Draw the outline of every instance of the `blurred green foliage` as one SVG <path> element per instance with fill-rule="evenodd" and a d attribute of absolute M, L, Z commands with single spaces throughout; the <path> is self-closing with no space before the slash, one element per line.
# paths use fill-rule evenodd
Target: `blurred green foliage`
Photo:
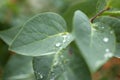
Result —
<path fill-rule="evenodd" d="M 67 27 L 70 32 L 72 31 L 72 19 L 74 11 L 79 10 L 79 9 L 83 11 L 89 18 L 93 17 L 94 15 L 107 6 L 110 6 L 111 9 L 108 11 L 115 11 L 115 10 L 119 11 L 120 9 L 120 1 L 118 0 L 82 0 L 0 0 L 0 31 L 3 31 L 10 28 L 15 27 L 21 26 L 21 24 L 22 24 L 32 16 L 39 13 L 46 12 L 55 12 L 63 16 L 67 23 L 68 27 Z M 21 61 L 16 59 L 20 59 L 16 57 L 14 56 L 19 56 L 17 55 L 12 55 L 15 54 L 15 53 L 8 51 L 8 47 L 5 42 L 4 42 L 0 39 L 0 77 L 2 73 L 1 72 L 8 72 L 6 71 L 7 69 L 11 72 L 8 73 L 11 73 L 13 69 L 13 68 L 9 68 L 11 65 L 12 67 L 16 66 L 15 68 L 20 68 L 15 65 L 17 65 L 17 63 L 20 63 L 19 65 L 22 65 L 22 62 Z M 100 21 L 109 25 L 115 30 L 116 37 L 117 41 L 116 43 L 120 44 L 120 16 L 114 16 L 114 13 L 112 16 L 108 16 L 109 14 L 111 15 L 111 13 L 107 13 L 107 14 L 105 17 L 104 14 L 100 17 L 97 17 L 96 21 Z M 118 57 L 120 52 L 119 53 L 119 46 L 116 51 L 117 55 Z M 99 80 L 111 80 L 105 77 L 104 77 Z M 114 73 L 118 67 L 116 69 L 116 66 L 114 71 L 114 69 L 110 70 L 110 71 Z M 115 75 L 111 73 L 109 76 L 107 75 L 107 77 L 110 77 L 111 75 Z M 19 55 L 21 58 L 25 58 L 25 55 L 24 57 Z M 16 60 L 18 61 L 16 62 L 14 62 Z M 108 70 L 108 72 L 107 74 L 110 72 Z M 23 60 L 27 61 L 24 59 L 23 59 Z M 6 80 L 8 79 L 3 79 Z M 119 12 L 118 14 L 120 14 Z M 5 71 L 4 69 L 5 67 Z M 14 76 L 13 74 L 12 76 Z M 113 78 L 111 79 L 113 80 Z"/>

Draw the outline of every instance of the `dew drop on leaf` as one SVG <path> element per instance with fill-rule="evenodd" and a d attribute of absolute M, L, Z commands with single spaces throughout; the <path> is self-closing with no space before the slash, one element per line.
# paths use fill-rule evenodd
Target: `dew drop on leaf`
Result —
<path fill-rule="evenodd" d="M 109 40 L 110 39 L 106 37 L 104 38 L 103 39 L 104 42 L 108 42 Z"/>
<path fill-rule="evenodd" d="M 111 29 L 110 34 L 113 34 L 115 32 L 112 30 Z"/>
<path fill-rule="evenodd" d="M 103 29 L 106 27 L 101 27 Z"/>
<path fill-rule="evenodd" d="M 106 53 L 104 56 L 106 59 L 112 57 L 114 55 L 110 52 Z"/>
<path fill-rule="evenodd" d="M 62 38 L 63 36 L 63 42 L 64 44 L 67 40 L 65 39 L 67 39 L 67 35 L 63 35 Z"/>
<path fill-rule="evenodd" d="M 43 76 L 41 73 L 37 73 L 42 80 Z"/>
<path fill-rule="evenodd" d="M 51 80 L 55 80 L 54 76 L 53 78 L 49 79 Z"/>
<path fill-rule="evenodd" d="M 64 44 L 66 41 L 66 39 L 64 39 L 63 42 Z"/>
<path fill-rule="evenodd" d="M 59 62 L 60 61 L 56 60 L 53 65 L 53 66 L 57 66 Z"/>
<path fill-rule="evenodd" d="M 107 48 L 107 49 L 104 50 L 107 52 L 111 51 Z"/>
<path fill-rule="evenodd" d="M 41 73 L 40 76 L 41 80 L 43 77 L 43 75 Z"/>
<path fill-rule="evenodd" d="M 70 40 L 70 36 L 68 36 L 67 39 L 68 42 Z"/>
<path fill-rule="evenodd" d="M 60 47 L 61 45 L 61 43 L 56 43 L 55 45 L 56 47 Z"/>

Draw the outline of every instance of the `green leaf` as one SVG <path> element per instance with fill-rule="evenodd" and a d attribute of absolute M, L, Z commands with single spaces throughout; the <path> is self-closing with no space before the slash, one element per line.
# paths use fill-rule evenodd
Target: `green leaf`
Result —
<path fill-rule="evenodd" d="M 61 58 L 59 53 L 55 54 L 53 54 L 39 57 L 35 57 L 33 61 L 33 66 L 36 77 L 37 80 L 55 80 L 53 79 L 57 80 L 55 79 L 60 76 L 64 71 L 64 69 L 63 60 Z"/>
<path fill-rule="evenodd" d="M 72 35 L 67 32 L 66 28 L 66 24 L 63 18 L 57 14 L 49 12 L 45 12 L 47 13 L 42 13 L 34 17 L 29 20 L 21 27 L 14 29 L 16 28 L 6 31 L 7 32 L 2 32 L 1 37 L 4 41 L 10 45 L 10 50 L 19 54 L 31 56 L 38 56 L 50 54 L 53 54 L 62 49 L 66 47 L 73 39 Z M 15 31 L 16 29 L 16 33 Z"/>
<path fill-rule="evenodd" d="M 96 5 L 98 0 L 83 0 L 85 1 L 80 1 L 73 5 L 68 8 L 68 10 L 66 10 L 66 11 L 63 15 L 68 25 L 68 30 L 71 31 L 72 31 L 72 20 L 74 12 L 79 9 L 80 10 L 81 10 L 85 13 L 90 17 L 94 16 L 96 13 Z M 89 5 L 91 6 L 88 6 Z M 89 7 L 86 7 L 87 6 Z"/>
<path fill-rule="evenodd" d="M 120 1 L 118 0 L 110 0 L 109 3 L 109 5 L 113 8 L 115 8 L 120 9 Z"/>
<path fill-rule="evenodd" d="M 6 30 L 0 32 L 0 37 L 4 42 L 10 46 L 12 42 L 12 41 L 18 32 L 21 28 L 22 27 L 13 27 L 13 28 Z"/>
<path fill-rule="evenodd" d="M 76 45 L 77 43 L 79 50 L 83 53 L 81 53 L 86 61 L 92 73 L 93 72 L 94 72 L 104 64 L 108 59 L 112 57 L 115 49 L 115 37 L 113 31 L 111 34 L 111 29 L 106 25 L 102 23 L 96 23 L 92 24 L 90 23 L 88 18 L 87 17 L 84 13 L 80 11 L 76 11 L 74 16 L 73 27 L 74 27 L 73 29 L 73 33 L 75 37 Z"/>
<path fill-rule="evenodd" d="M 98 0 L 97 5 L 97 12 L 98 12 L 104 9 L 108 6 L 107 2 L 109 1 L 107 0 Z"/>
<path fill-rule="evenodd" d="M 19 55 L 14 54 L 16 55 L 11 56 L 11 57 L 5 68 L 5 70 L 3 76 L 3 80 L 35 80 L 34 74 L 32 66 L 32 57 L 28 57 Z"/>
<path fill-rule="evenodd" d="M 69 51 L 64 54 L 65 58 L 69 60 L 68 64 L 67 65 L 64 73 L 60 76 L 58 80 L 92 80 L 91 76 L 90 71 L 86 63 L 86 62 L 81 54 L 78 53 L 80 53 L 77 47 L 75 46 L 77 45 L 72 44 L 70 48 L 69 47 Z"/>
<path fill-rule="evenodd" d="M 35 57 L 33 61 L 33 65 L 35 73 L 37 80 L 91 80 L 91 77 L 90 72 L 88 68 L 86 63 L 85 62 L 83 58 L 79 53 L 78 48 L 77 50 L 76 46 L 72 47 L 71 47 L 66 50 L 61 52 L 61 53 L 53 55 L 42 56 L 40 57 Z"/>
<path fill-rule="evenodd" d="M 0 41 L 0 67 L 4 67 L 10 55 L 9 56 L 8 47 L 1 39 Z"/>
<path fill-rule="evenodd" d="M 98 21 L 108 25 L 114 30 L 116 36 L 117 42 L 120 42 L 120 19 L 118 18 L 107 16 L 103 16 L 98 18 L 94 21 L 97 22 L 98 22 Z"/>

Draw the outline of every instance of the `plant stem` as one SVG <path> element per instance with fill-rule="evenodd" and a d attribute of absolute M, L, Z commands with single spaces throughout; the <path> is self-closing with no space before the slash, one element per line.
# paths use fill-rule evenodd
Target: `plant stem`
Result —
<path fill-rule="evenodd" d="M 103 15 L 116 16 L 114 17 L 119 16 L 120 16 L 120 11 L 107 11 L 102 14 Z"/>
<path fill-rule="evenodd" d="M 108 6 L 107 8 L 106 8 L 102 10 L 93 17 L 90 19 L 91 23 L 93 23 L 94 19 L 95 19 L 99 16 L 104 12 L 110 9 Z"/>

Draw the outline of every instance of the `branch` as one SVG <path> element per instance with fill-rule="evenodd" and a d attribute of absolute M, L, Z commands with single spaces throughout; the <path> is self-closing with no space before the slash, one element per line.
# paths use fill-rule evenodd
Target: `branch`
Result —
<path fill-rule="evenodd" d="M 99 16 L 104 12 L 110 9 L 108 6 L 107 8 L 106 8 L 102 10 L 93 17 L 90 19 L 91 23 L 93 23 L 94 19 L 95 19 Z"/>

